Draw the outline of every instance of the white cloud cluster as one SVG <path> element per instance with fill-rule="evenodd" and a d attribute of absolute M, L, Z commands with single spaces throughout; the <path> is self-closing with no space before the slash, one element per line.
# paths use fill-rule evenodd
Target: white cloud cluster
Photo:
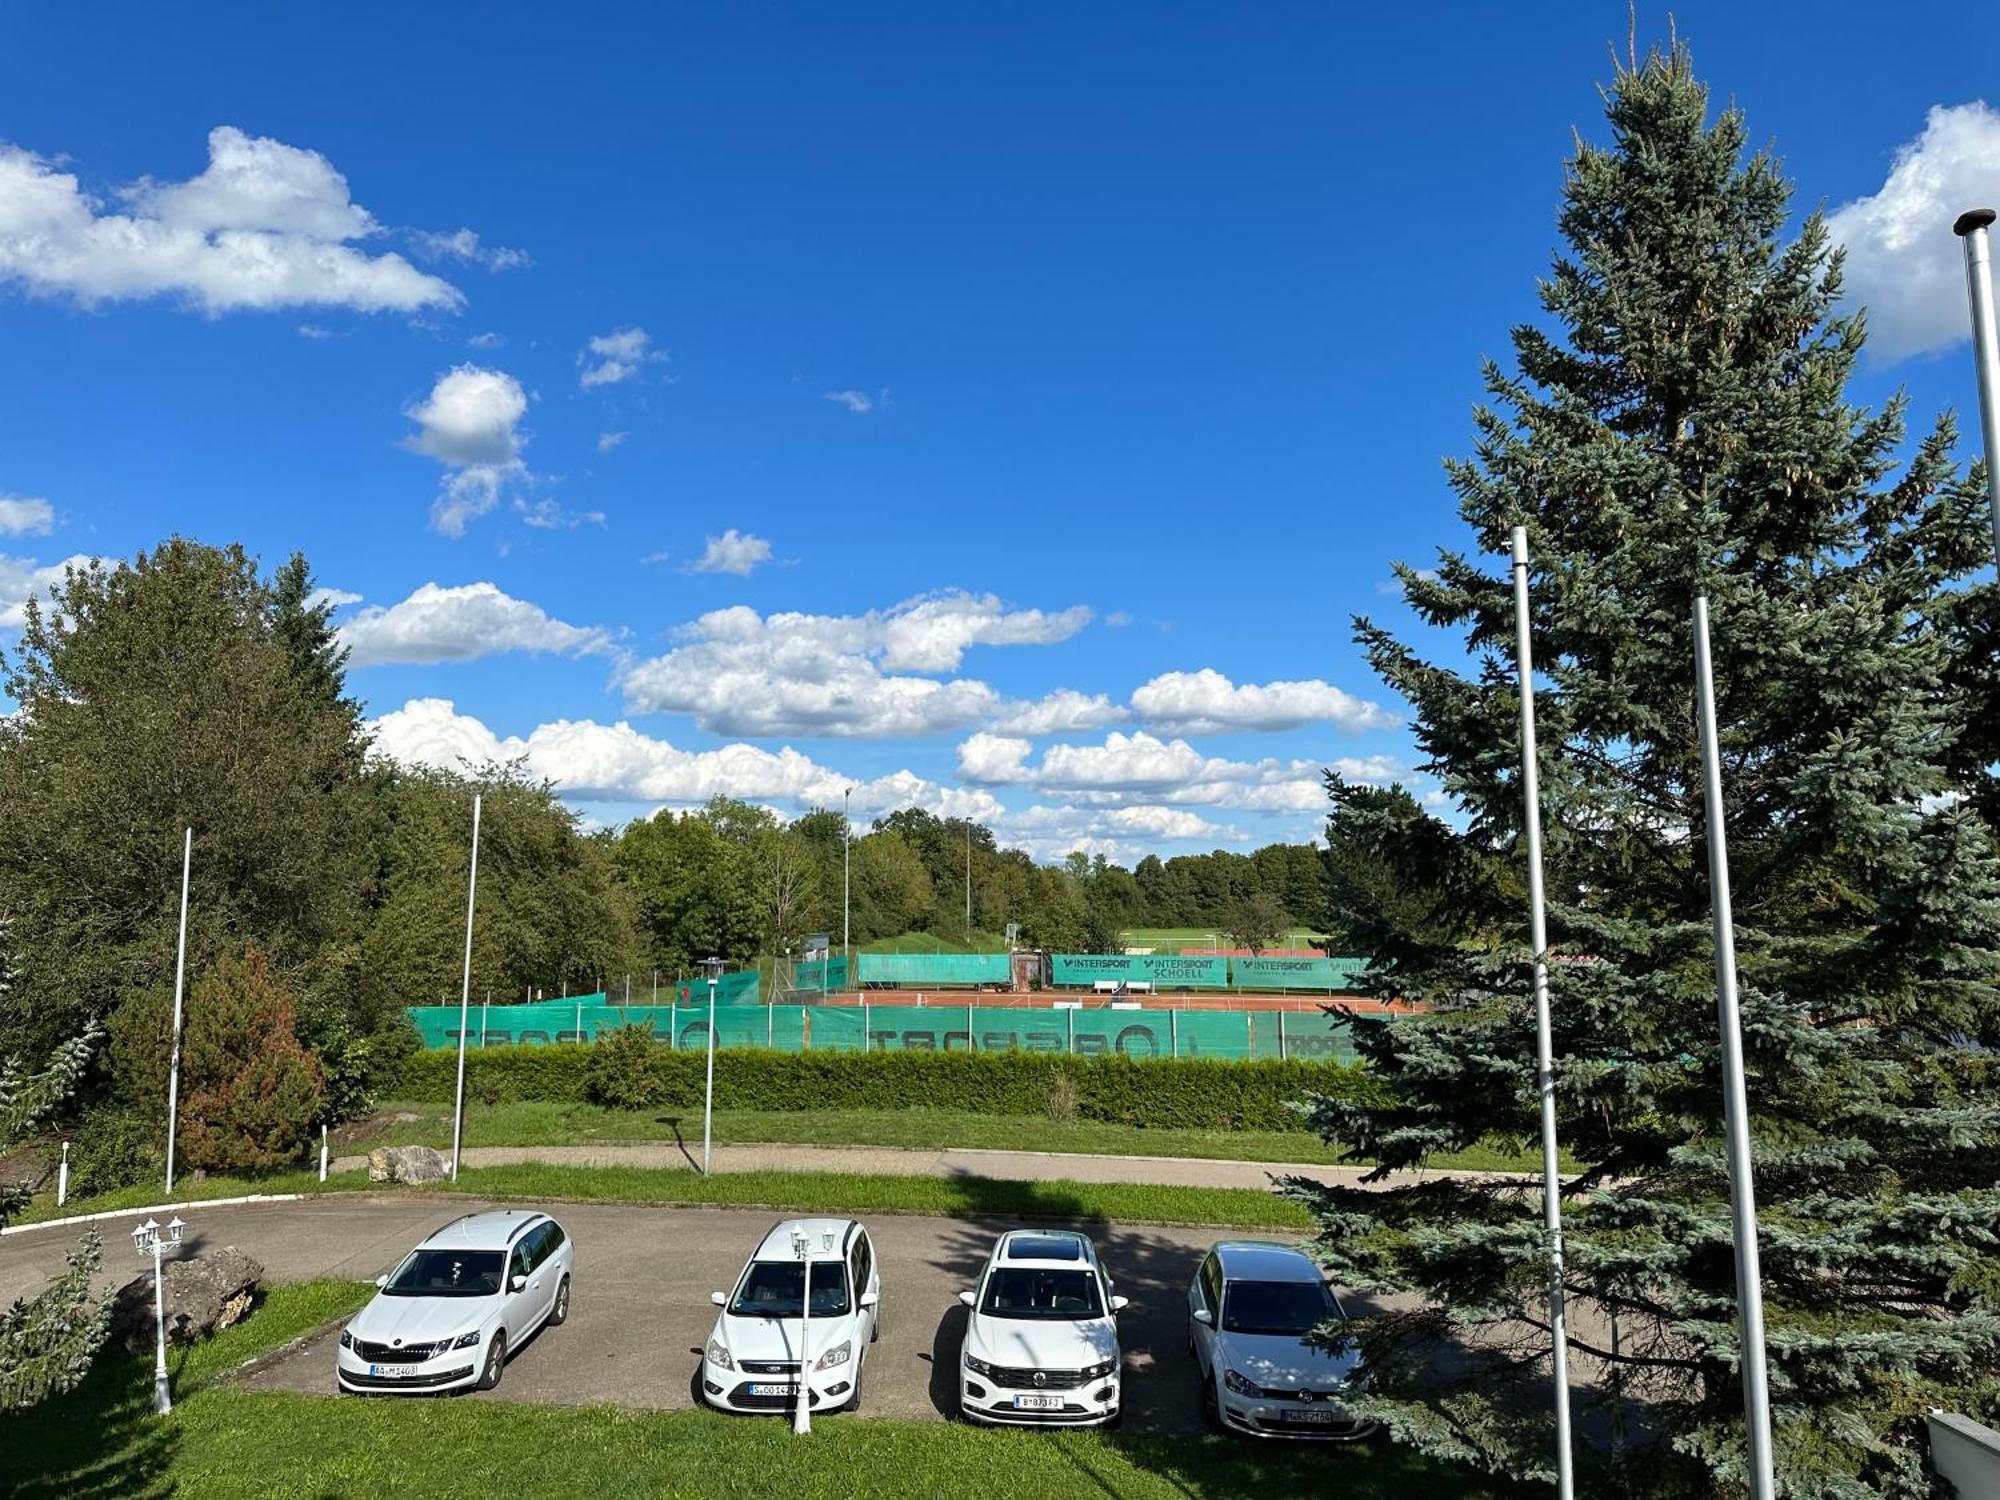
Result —
<path fill-rule="evenodd" d="M 1158 675 L 1134 691 L 1130 703 L 1140 719 L 1167 732 L 1178 734 L 1286 730 L 1317 722 L 1329 722 L 1348 732 L 1392 727 L 1398 722 L 1394 715 L 1375 704 L 1316 679 L 1239 685 L 1215 670 L 1205 668 L 1195 672 L 1176 671 Z"/>
<path fill-rule="evenodd" d="M 886 389 L 875 394 L 855 389 L 842 389 L 823 392 L 822 398 L 842 406 L 855 415 L 866 415 L 880 406 L 890 405 L 889 393 Z"/>
<path fill-rule="evenodd" d="M 46 535 L 54 528 L 54 510 L 46 498 L 0 495 L 0 536 Z"/>
<path fill-rule="evenodd" d="M 746 577 L 759 565 L 769 562 L 772 549 L 769 541 L 731 527 L 721 536 L 706 537 L 706 548 L 702 556 L 690 565 L 690 570 L 696 572 L 725 573 Z"/>
<path fill-rule="evenodd" d="M 552 498 L 544 498 L 531 502 L 517 496 L 512 507 L 527 527 L 543 530 L 574 530 L 585 525 L 603 525 L 606 519 L 605 512 L 598 510 L 569 510 Z"/>
<path fill-rule="evenodd" d="M 683 630 L 684 643 L 631 669 L 622 683 L 628 705 L 635 711 L 692 713 L 701 727 L 718 734 L 856 736 L 918 735 L 963 728 L 1009 711 L 999 694 L 983 681 L 958 678 L 942 681 L 919 674 L 955 672 L 970 646 L 1049 644 L 1071 637 L 1088 623 L 1092 613 L 1084 606 L 1056 612 L 1010 609 L 995 596 L 947 593 L 918 597 L 887 610 L 846 617 L 783 613 L 764 616 L 744 605 L 706 613 Z"/>
<path fill-rule="evenodd" d="M 518 381 L 505 372 L 464 363 L 438 379 L 428 397 L 405 410 L 405 415 L 419 426 L 404 445 L 441 462 L 447 475 L 432 509 L 432 525 L 446 536 L 461 537 L 470 521 L 491 511 L 508 483 L 527 478 L 520 456 L 526 440 L 518 428 L 527 408 L 527 396 Z"/>
<path fill-rule="evenodd" d="M 83 554 L 76 554 L 54 564 L 40 565 L 32 559 L 11 557 L 0 553 L 0 629 L 19 629 L 26 624 L 26 604 L 31 597 L 46 600 L 47 591 L 63 582 L 66 568 L 86 566 L 93 559 Z"/>
<path fill-rule="evenodd" d="M 577 357 L 582 370 L 579 382 L 584 389 L 623 382 L 636 376 L 647 363 L 664 361 L 667 355 L 650 347 L 650 339 L 645 329 L 635 326 L 591 338 L 586 347 Z"/>
<path fill-rule="evenodd" d="M 2000 206 L 2000 112 L 1981 101 L 1963 105 L 1932 107 L 1920 136 L 1898 148 L 1883 186 L 1875 193 L 1842 205 L 1827 218 L 1832 239 L 1845 245 L 1847 297 L 1868 308 L 1869 348 L 1885 361 L 1944 349 L 1970 336 L 1962 244 L 1952 233 L 1953 222 L 1966 208 Z"/>
<path fill-rule="evenodd" d="M 1059 689 L 1036 701 L 1022 704 L 1002 715 L 992 728 L 1013 735 L 1047 736 L 1092 731 L 1130 718 L 1129 711 L 1112 702 L 1106 694 L 1086 694 L 1070 689 Z"/>
<path fill-rule="evenodd" d="M 599 454 L 609 453 L 628 440 L 630 433 L 623 431 L 606 431 L 599 434 L 596 443 L 596 449 Z"/>
<path fill-rule="evenodd" d="M 12 145 L 0 144 L 0 281 L 14 281 L 33 294 L 70 297 L 86 304 L 165 295 L 184 297 L 206 312 L 332 305 L 367 312 L 458 308 L 463 299 L 455 288 L 394 253 L 366 254 L 354 244 L 381 232 L 370 214 L 352 201 L 346 180 L 323 155 L 219 125 L 208 135 L 209 161 L 202 174 L 186 181 L 165 183 L 146 178 L 114 191 L 124 211 L 111 210 L 52 160 Z"/>
<path fill-rule="evenodd" d="M 512 248 L 485 245 L 477 231 L 463 227 L 451 233 L 419 231 L 413 233 L 412 240 L 423 254 L 433 259 L 452 259 L 473 263 L 495 272 L 526 268 L 534 263 L 526 252 Z"/>
<path fill-rule="evenodd" d="M 338 634 L 355 668 L 390 663 L 458 662 L 506 651 L 579 655 L 607 651 L 612 644 L 612 633 L 598 627 L 579 627 L 553 618 L 538 606 L 511 596 L 489 581 L 449 587 L 427 582 L 394 606 L 372 606 L 341 623 Z M 355 602 L 355 595 L 328 594 L 326 602 Z"/>

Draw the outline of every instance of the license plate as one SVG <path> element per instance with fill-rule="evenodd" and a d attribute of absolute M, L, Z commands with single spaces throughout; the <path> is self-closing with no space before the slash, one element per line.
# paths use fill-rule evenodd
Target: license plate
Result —
<path fill-rule="evenodd" d="M 756 1397 L 796 1396 L 799 1388 L 797 1384 L 752 1384 L 749 1388 L 749 1395 Z"/>
<path fill-rule="evenodd" d="M 1283 1419 L 1292 1423 L 1319 1425 L 1332 1425 L 1336 1419 L 1336 1412 L 1330 1408 L 1309 1408 L 1283 1412 Z"/>
<path fill-rule="evenodd" d="M 369 1369 L 370 1378 L 382 1378 L 397 1379 L 414 1377 L 417 1372 L 412 1368 L 407 1366 L 370 1364 Z"/>
<path fill-rule="evenodd" d="M 1015 1395 L 1014 1400 L 1014 1408 L 1022 1410 L 1061 1410 L 1064 1404 L 1064 1398 L 1056 1395 Z"/>

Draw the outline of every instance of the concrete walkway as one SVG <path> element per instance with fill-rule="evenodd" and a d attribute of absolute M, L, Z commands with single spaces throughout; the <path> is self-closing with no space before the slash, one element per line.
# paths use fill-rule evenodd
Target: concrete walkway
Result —
<path fill-rule="evenodd" d="M 836 1172 L 878 1175 L 964 1177 L 1006 1181 L 1124 1182 L 1177 1187 L 1224 1187 L 1269 1190 L 1276 1179 L 1296 1175 L 1327 1183 L 1358 1185 L 1364 1169 L 1321 1164 L 1257 1162 L 1193 1158 L 967 1149 L 936 1149 L 768 1144 L 714 1146 L 712 1163 L 716 1172 Z M 700 1164 L 699 1143 L 652 1142 L 573 1145 L 466 1147 L 462 1164 L 472 1167 L 535 1164 L 693 1170 Z M 365 1168 L 365 1155 L 340 1156 L 332 1165 L 337 1172 Z M 1422 1177 L 1477 1177 L 1490 1174 L 1439 1171 Z"/>

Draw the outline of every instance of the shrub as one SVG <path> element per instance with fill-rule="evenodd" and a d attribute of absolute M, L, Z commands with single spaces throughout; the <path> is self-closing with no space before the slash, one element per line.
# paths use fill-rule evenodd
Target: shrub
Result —
<path fill-rule="evenodd" d="M 103 1194 L 146 1180 L 157 1180 L 162 1172 L 164 1160 L 164 1109 L 159 1117 L 150 1118 L 130 1108 L 107 1106 L 89 1112 L 78 1122 L 71 1137 L 71 1193 L 78 1196 Z"/>
<path fill-rule="evenodd" d="M 1313 1093 L 1348 1099 L 1372 1098 L 1378 1084 L 1362 1068 L 1322 1061 L 1088 1058 L 1022 1051 L 971 1053 L 959 1051 L 787 1052 L 732 1048 L 717 1053 L 716 1102 L 719 1108 L 767 1110 L 936 1108 L 1046 1118 L 1058 1077 L 1070 1080 L 1076 1092 L 1076 1118 L 1153 1128 L 1300 1129 L 1299 1116 L 1288 1105 Z M 593 1047 L 559 1044 L 467 1052 L 467 1096 L 490 1101 L 585 1101 Z M 653 1045 L 643 1061 L 659 1088 L 645 1106 L 699 1107 L 703 1094 L 703 1053 Z M 405 1065 L 400 1093 L 411 1100 L 449 1104 L 453 1096 L 455 1052 L 437 1048 L 411 1057 Z"/>
<path fill-rule="evenodd" d="M 209 966 L 194 984 L 187 1013 L 179 1148 L 186 1166 L 214 1170 L 268 1169 L 300 1158 L 325 1106 L 326 1080 L 320 1064 L 298 1041 L 294 1005 L 260 948 L 246 944 L 241 956 L 226 955 Z"/>
<path fill-rule="evenodd" d="M 589 1102 L 609 1109 L 647 1109 L 665 1102 L 670 1085 L 654 1061 L 665 1050 L 648 1022 L 617 1027 L 591 1045 L 582 1070 L 582 1096 Z"/>
<path fill-rule="evenodd" d="M 1076 1120 L 1079 1104 L 1079 1093 L 1074 1076 L 1067 1072 L 1060 1072 L 1052 1079 L 1048 1097 L 1047 1110 L 1051 1119 L 1060 1124 L 1071 1124 Z"/>

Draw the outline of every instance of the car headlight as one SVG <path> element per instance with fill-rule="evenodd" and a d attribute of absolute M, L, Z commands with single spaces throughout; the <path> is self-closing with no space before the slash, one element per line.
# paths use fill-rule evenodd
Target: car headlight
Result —
<path fill-rule="evenodd" d="M 1261 1394 L 1261 1387 L 1233 1369 L 1225 1370 L 1224 1384 L 1231 1391 L 1241 1395 L 1254 1397 Z"/>
<path fill-rule="evenodd" d="M 456 1338 L 448 1347 L 453 1350 L 473 1347 L 479 1344 L 482 1335 L 480 1330 L 475 1329 Z"/>
<path fill-rule="evenodd" d="M 973 1373 L 989 1378 L 993 1378 L 994 1370 L 993 1366 L 989 1363 L 969 1354 L 965 1354 L 963 1362 L 966 1369 Z"/>
<path fill-rule="evenodd" d="M 718 1340 L 712 1338 L 707 1342 L 706 1355 L 709 1362 L 725 1370 L 734 1370 L 733 1361 L 729 1350 Z"/>
<path fill-rule="evenodd" d="M 1081 1372 L 1082 1380 L 1089 1381 L 1111 1375 L 1118 1369 L 1119 1360 L 1113 1359 L 1088 1367 Z"/>
<path fill-rule="evenodd" d="M 851 1358 L 851 1341 L 844 1342 L 824 1352 L 815 1363 L 815 1369 L 823 1371 L 845 1364 Z"/>
<path fill-rule="evenodd" d="M 353 1350 L 355 1343 L 354 1338 L 348 1329 L 343 1327 L 339 1335 L 338 1341 L 341 1348 Z"/>

